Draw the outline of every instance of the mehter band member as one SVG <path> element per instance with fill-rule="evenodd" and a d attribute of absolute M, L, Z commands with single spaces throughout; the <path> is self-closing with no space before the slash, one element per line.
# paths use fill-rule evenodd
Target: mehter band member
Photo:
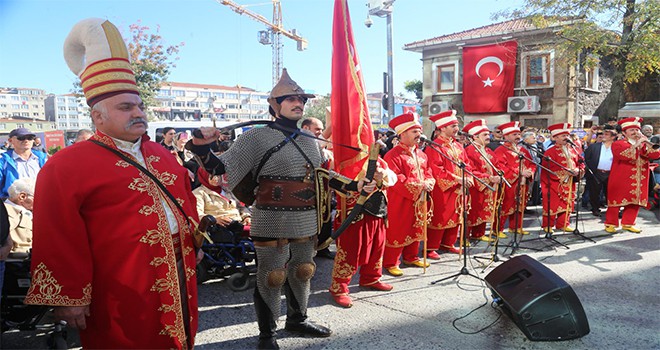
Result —
<path fill-rule="evenodd" d="M 435 184 L 428 163 L 426 154 L 417 148 L 422 135 L 422 127 L 416 114 L 406 113 L 396 117 L 389 122 L 389 126 L 395 131 L 401 141 L 384 156 L 389 167 L 397 176 L 397 183 L 388 190 L 388 213 L 396 213 L 396 219 L 389 221 L 386 238 L 383 266 L 392 276 L 400 276 L 404 273 L 399 267 L 399 260 L 403 254 L 403 263 L 409 266 L 424 267 L 424 263 L 418 258 L 419 244 L 424 238 L 424 222 L 427 218 L 426 201 L 422 194 L 430 192 Z"/>
<path fill-rule="evenodd" d="M 649 168 L 649 160 L 660 158 L 660 150 L 655 150 L 649 145 L 647 137 L 641 133 L 641 126 L 642 118 L 634 117 L 622 119 L 618 123 L 621 127 L 623 135 L 625 139 L 616 141 L 612 145 L 613 162 L 608 183 L 608 207 L 605 222 L 605 232 L 615 233 L 619 224 L 619 211 L 623 206 L 623 213 L 621 221 L 621 225 L 624 230 L 640 234 L 641 230 L 635 226 L 636 218 L 640 207 L 644 207 L 648 204 Z"/>
<path fill-rule="evenodd" d="M 569 142 L 571 123 L 559 123 L 548 127 L 552 139 L 556 143 L 545 151 L 541 164 L 555 174 L 550 173 L 544 169 L 541 170 L 541 182 L 543 201 L 542 229 L 547 233 L 553 233 L 553 226 L 560 231 L 571 232 L 575 230 L 569 226 L 570 214 L 573 210 L 576 196 L 577 178 L 584 173 L 584 162 L 580 160 L 578 152 Z"/>
<path fill-rule="evenodd" d="M 82 348 L 166 348 L 189 349 L 193 347 L 197 326 L 196 254 L 192 238 L 198 217 L 187 172 L 170 152 L 146 136 L 147 120 L 123 40 L 114 24 L 102 19 L 87 19 L 75 24 L 64 45 L 66 63 L 79 77 L 97 133 L 88 140 L 79 142 L 60 151 L 47 162 L 37 178 L 34 208 L 34 238 L 32 254 L 32 281 L 25 303 L 54 306 L 55 316 L 67 322 L 68 326 L 80 329 Z M 139 164 L 156 177 L 174 200 L 164 193 L 153 179 L 133 164 Z M 124 155 L 132 164 L 114 152 Z"/>

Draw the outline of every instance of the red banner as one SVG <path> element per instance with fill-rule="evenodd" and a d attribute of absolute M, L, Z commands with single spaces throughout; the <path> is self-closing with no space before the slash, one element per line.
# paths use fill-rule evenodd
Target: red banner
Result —
<path fill-rule="evenodd" d="M 516 68 L 517 41 L 509 41 L 493 45 L 467 47 L 463 48 L 463 107 L 465 113 L 494 113 L 507 111 L 507 98 L 513 96 Z"/>
<path fill-rule="evenodd" d="M 350 16 L 346 0 L 335 0 L 333 26 L 333 40 L 331 109 L 332 141 L 339 144 L 349 145 L 359 148 L 364 152 L 360 152 L 339 146 L 333 148 L 335 163 L 335 170 L 354 179 L 358 172 L 354 170 L 367 159 L 369 148 L 374 141 L 364 82 L 354 41 Z"/>

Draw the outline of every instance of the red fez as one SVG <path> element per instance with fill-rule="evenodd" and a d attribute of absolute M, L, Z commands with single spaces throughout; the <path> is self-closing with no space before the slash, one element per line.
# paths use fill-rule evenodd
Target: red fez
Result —
<path fill-rule="evenodd" d="M 571 123 L 559 123 L 558 124 L 554 124 L 548 127 L 548 129 L 551 133 L 551 136 L 557 136 L 563 134 L 570 134 Z"/>
<path fill-rule="evenodd" d="M 473 136 L 475 136 L 483 132 L 487 132 L 491 131 L 488 128 L 484 119 L 477 119 L 465 125 L 462 131 L 467 133 Z"/>
<path fill-rule="evenodd" d="M 497 128 L 502 131 L 503 135 L 507 135 L 516 132 L 520 132 L 519 123 L 518 121 L 513 121 L 511 122 L 505 123 L 498 126 Z"/>
<path fill-rule="evenodd" d="M 640 117 L 628 117 L 630 118 L 625 118 L 618 121 L 618 123 L 623 131 L 633 128 L 641 129 L 641 124 L 644 120 Z"/>
<path fill-rule="evenodd" d="M 435 115 L 429 117 L 430 120 L 435 123 L 437 129 L 438 128 L 455 124 L 458 124 L 458 119 L 457 121 L 456 114 L 457 114 L 456 110 L 448 110 Z"/>
<path fill-rule="evenodd" d="M 416 113 L 405 113 L 394 118 L 390 121 L 388 125 L 399 135 L 409 129 L 414 128 L 422 129 L 422 125 L 419 122 Z"/>

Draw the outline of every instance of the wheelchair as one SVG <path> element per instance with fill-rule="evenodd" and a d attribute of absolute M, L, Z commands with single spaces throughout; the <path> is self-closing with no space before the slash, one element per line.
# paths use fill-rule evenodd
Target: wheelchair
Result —
<path fill-rule="evenodd" d="M 27 295 L 31 280 L 30 271 L 30 263 L 31 261 L 29 253 L 10 253 L 9 257 L 5 262 L 5 272 L 0 305 L 0 328 L 2 333 L 12 329 L 17 329 L 20 331 L 32 331 L 37 330 L 48 333 L 47 343 L 48 349 L 68 349 L 66 326 L 65 322 L 49 323 L 42 323 L 45 315 L 51 311 L 51 307 L 39 305 L 28 305 L 24 304 L 24 300 Z"/>
<path fill-rule="evenodd" d="M 256 273 L 256 264 L 251 263 L 256 260 L 256 251 L 253 243 L 249 236 L 248 230 L 240 222 L 234 221 L 229 225 L 224 227 L 217 224 L 210 225 L 207 230 L 212 243 L 205 241 L 202 247 L 205 256 L 197 266 L 197 280 L 199 285 L 210 279 L 221 278 L 226 279 L 230 290 L 235 291 L 244 291 L 254 286 Z"/>

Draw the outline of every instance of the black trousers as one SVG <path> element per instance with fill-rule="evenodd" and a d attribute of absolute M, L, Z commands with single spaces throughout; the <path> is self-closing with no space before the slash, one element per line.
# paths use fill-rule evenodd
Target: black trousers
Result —
<path fill-rule="evenodd" d="M 607 187 L 609 175 L 609 172 L 604 172 L 596 170 L 598 178 L 594 177 L 591 173 L 587 172 L 586 179 L 586 185 L 588 189 L 590 202 L 593 210 L 598 210 L 601 206 L 600 198 L 601 190 L 604 194 L 604 197 L 607 198 Z"/>

